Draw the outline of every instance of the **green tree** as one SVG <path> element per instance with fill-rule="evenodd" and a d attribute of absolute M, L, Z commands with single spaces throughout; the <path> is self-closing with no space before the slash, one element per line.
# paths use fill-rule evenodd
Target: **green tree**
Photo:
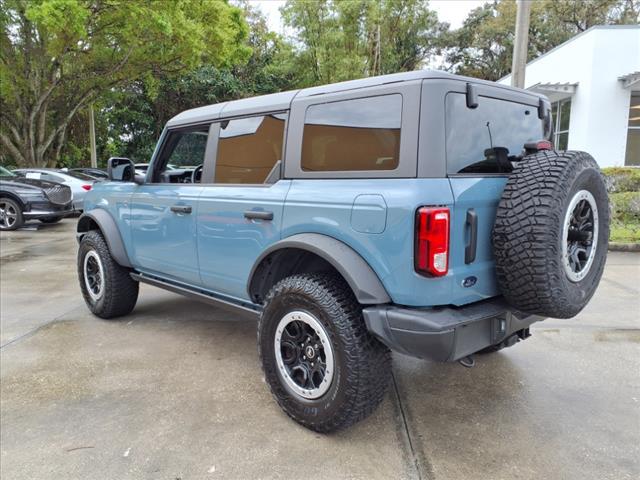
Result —
<path fill-rule="evenodd" d="M 430 56 L 437 52 L 437 39 L 444 26 L 437 21 L 436 13 L 429 9 L 427 0 L 321 0 L 314 2 L 299 0 L 289 0 L 281 10 L 285 24 L 294 30 L 298 55 L 299 70 L 306 74 L 302 80 L 303 85 L 314 85 L 368 76 L 416 69 Z"/>
<path fill-rule="evenodd" d="M 445 34 L 441 40 L 445 50 L 444 60 L 448 68 L 460 74 L 491 80 L 496 80 L 510 73 L 515 31 L 516 3 L 511 0 L 495 0 L 471 11 L 460 29 Z M 640 0 L 540 0 L 532 2 L 531 9 L 528 50 L 528 60 L 535 58 L 591 26 L 602 24 L 624 24 L 637 23 L 640 10 Z"/>
<path fill-rule="evenodd" d="M 252 53 L 246 62 L 234 65 L 218 66 L 211 64 L 205 64 L 179 75 L 161 75 L 156 83 L 149 83 L 141 80 L 111 91 L 102 98 L 100 113 L 96 118 L 104 120 L 97 133 L 100 156 L 104 158 L 110 155 L 126 156 L 141 162 L 149 160 L 164 125 L 171 117 L 184 110 L 209 104 L 292 89 L 301 82 L 291 45 L 286 42 L 277 34 L 269 30 L 264 16 L 245 2 L 239 5 L 249 27 L 248 45 Z M 70 148 L 68 153 L 70 158 L 75 154 L 75 149 Z"/>
<path fill-rule="evenodd" d="M 0 143 L 3 149 L 18 165 L 55 165 L 64 144 L 69 125 L 79 111 L 108 91 L 136 79 L 150 80 L 155 76 L 181 73 L 205 62 L 220 66 L 245 61 L 250 54 L 246 41 L 248 33 L 241 10 L 225 2 L 213 0 L 136 1 L 110 0 L 1 0 L 0 5 Z"/>

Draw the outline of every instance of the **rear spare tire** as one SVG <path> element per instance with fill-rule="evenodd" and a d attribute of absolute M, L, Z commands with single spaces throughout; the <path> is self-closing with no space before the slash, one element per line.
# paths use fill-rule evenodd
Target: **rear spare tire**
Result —
<path fill-rule="evenodd" d="M 605 264 L 609 233 L 609 206 L 605 184 L 598 165 L 588 153 L 576 151 L 559 152 L 543 151 L 526 157 L 516 165 L 508 180 L 498 207 L 492 237 L 498 284 L 506 300 L 515 307 L 523 311 L 556 318 L 571 318 L 582 310 L 595 292 L 601 278 Z"/>

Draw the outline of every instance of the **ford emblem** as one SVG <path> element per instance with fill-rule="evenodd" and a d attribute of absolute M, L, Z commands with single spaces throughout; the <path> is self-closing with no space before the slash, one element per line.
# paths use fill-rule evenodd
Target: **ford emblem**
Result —
<path fill-rule="evenodd" d="M 467 288 L 471 287 L 475 285 L 477 281 L 477 277 L 473 276 L 468 276 L 470 277 L 466 277 L 462 282 L 462 286 L 466 288 Z"/>

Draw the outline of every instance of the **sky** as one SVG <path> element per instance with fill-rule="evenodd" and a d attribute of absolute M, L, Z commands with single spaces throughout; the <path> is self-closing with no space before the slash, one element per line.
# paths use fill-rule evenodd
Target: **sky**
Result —
<path fill-rule="evenodd" d="M 488 0 L 429 0 L 430 8 L 436 11 L 440 21 L 448 22 L 453 29 L 459 28 L 470 11 L 475 8 L 487 3 Z M 249 2 L 261 9 L 267 17 L 270 29 L 279 33 L 284 33 L 280 14 L 278 9 L 285 4 L 285 0 L 254 0 Z"/>

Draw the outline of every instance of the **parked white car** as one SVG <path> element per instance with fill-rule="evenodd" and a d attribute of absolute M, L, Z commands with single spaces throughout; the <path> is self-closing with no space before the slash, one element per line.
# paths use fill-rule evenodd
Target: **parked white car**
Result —
<path fill-rule="evenodd" d="M 13 172 L 28 178 L 43 180 L 59 183 L 70 187 L 72 192 L 72 204 L 74 211 L 84 211 L 84 198 L 87 192 L 91 190 L 96 180 L 96 179 L 87 175 L 78 172 L 70 171 L 64 172 L 54 169 L 33 169 L 29 168 L 27 169 L 17 169 Z"/>

